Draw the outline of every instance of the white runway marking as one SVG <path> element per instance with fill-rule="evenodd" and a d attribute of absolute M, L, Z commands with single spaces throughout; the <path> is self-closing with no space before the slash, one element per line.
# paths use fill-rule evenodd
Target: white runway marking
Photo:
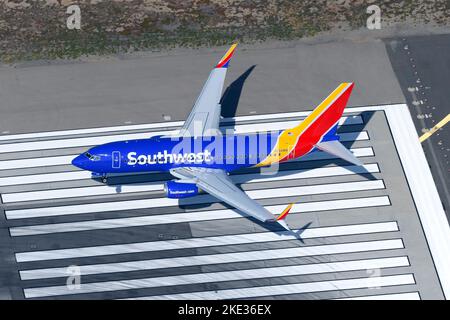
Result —
<path fill-rule="evenodd" d="M 252 190 L 247 192 L 256 199 L 273 198 L 275 203 L 281 203 L 283 196 L 301 199 L 292 209 L 292 221 L 297 221 L 296 228 L 301 226 L 298 219 L 302 213 L 330 210 L 330 216 L 335 216 L 335 225 L 304 229 L 301 234 L 302 239 L 333 237 L 322 241 L 314 240 L 314 245 L 300 245 L 292 248 L 296 236 L 284 232 L 268 232 L 237 234 L 227 229 L 225 236 L 211 231 L 207 237 L 152 241 L 133 238 L 133 243 L 127 243 L 126 239 L 102 239 L 101 230 L 120 228 L 137 228 L 146 226 L 189 222 L 194 229 L 201 224 L 195 222 L 239 218 L 243 216 L 231 209 L 195 210 L 177 213 L 158 213 L 157 208 L 177 207 L 178 200 L 160 198 L 136 200 L 111 201 L 105 197 L 102 203 L 91 203 L 91 196 L 115 195 L 117 186 L 88 185 L 87 181 L 79 182 L 80 187 L 70 186 L 70 180 L 90 180 L 90 173 L 81 171 L 60 171 L 74 169 L 68 166 L 75 154 L 71 155 L 64 148 L 83 147 L 131 137 L 148 137 L 177 131 L 182 122 L 162 123 L 0 136 L 0 151 L 8 160 L 0 160 L 0 187 L 17 186 L 12 193 L 2 193 L 3 203 L 20 205 L 20 209 L 5 211 L 7 218 L 15 221 L 9 229 L 12 236 L 34 236 L 16 240 L 27 244 L 32 238 L 39 248 L 62 248 L 15 253 L 22 280 L 34 280 L 40 287 L 24 288 L 25 297 L 48 297 L 70 294 L 85 294 L 134 289 L 133 294 L 145 299 L 234 299 L 380 287 L 387 287 L 380 296 L 367 289 L 368 296 L 354 296 L 347 299 L 420 299 L 417 286 L 405 288 L 394 286 L 415 285 L 413 274 L 404 274 L 406 268 L 397 269 L 393 276 L 325 281 L 312 281 L 321 278 L 312 275 L 329 272 L 339 276 L 340 272 L 378 268 L 396 268 L 409 266 L 409 262 L 396 221 L 380 221 L 381 218 L 371 216 L 369 220 L 358 220 L 356 225 L 342 225 L 341 216 L 365 216 L 365 208 L 390 206 L 389 191 L 384 191 L 383 180 L 348 181 L 344 183 L 315 185 L 315 178 L 364 174 L 363 170 L 357 166 L 329 167 L 301 170 L 287 170 L 272 176 L 253 174 L 236 175 L 231 178 L 238 183 L 254 183 L 300 179 L 312 179 L 301 181 L 301 186 Z M 405 106 L 379 106 L 346 109 L 345 113 L 373 110 L 385 110 L 402 163 L 413 164 L 414 153 L 419 152 L 409 135 L 414 128 L 402 122 L 408 110 Z M 260 115 L 237 118 L 236 133 L 284 129 L 300 122 L 292 119 L 294 114 L 305 116 L 308 112 L 279 115 Z M 438 230 L 437 235 L 430 235 L 430 221 L 441 214 L 438 207 L 435 214 L 424 218 L 424 208 L 428 208 L 428 194 L 422 190 L 422 198 L 416 195 L 419 189 L 428 188 L 428 179 L 423 185 L 407 165 L 405 171 L 412 191 L 423 221 L 427 237 L 443 237 L 445 230 Z M 62 282 L 45 280 L 67 277 L 65 259 L 85 259 L 71 262 L 79 265 L 83 275 L 102 275 L 102 282 L 82 283 L 82 290 L 70 292 Z M 157 291 L 151 291 L 154 295 L 148 297 L 149 292 L 142 293 L 139 289 L 242 280 L 241 288 L 234 288 L 231 282 L 228 288 L 215 291 L 185 292 L 184 287 L 174 288 L 177 293 L 162 295 Z M 236 262 L 243 263 L 244 267 L 231 271 L 218 268 L 209 273 L 183 274 L 172 276 L 152 277 L 151 270 L 227 264 Z M 344 141 L 360 141 L 352 151 L 359 157 L 374 157 L 369 136 L 376 133 L 363 131 L 340 134 Z M 265 260 L 318 256 L 331 254 L 329 261 L 290 266 L 255 268 Z M 293 275 L 310 275 L 308 282 L 296 283 L 296 278 L 286 278 L 286 285 L 270 285 L 255 287 L 246 280 L 276 277 L 289 277 Z M 136 183 L 121 185 L 121 193 L 146 192 L 161 192 L 163 180 L 150 183 Z M 100 217 L 78 216 L 73 215 L 141 209 L 155 208 L 150 214 L 131 216 L 126 211 L 121 218 Z M 85 197 L 82 204 L 50 206 L 51 201 L 39 208 L 32 202 L 68 198 Z M 173 250 L 169 259 L 159 255 L 158 251 L 187 249 L 194 250 L 198 248 L 203 255 L 177 256 Z M 82 241 L 84 248 L 69 240 L 78 231 L 92 231 L 94 242 Z M 336 200 L 301 202 L 302 196 L 329 194 Z M 322 152 L 317 152 L 297 160 L 303 162 L 335 158 Z M 184 205 L 213 202 L 213 197 L 202 195 L 196 198 L 182 200 Z M 380 169 L 375 158 L 364 159 L 366 172 L 379 173 Z M 363 123 L 361 116 L 351 116 L 344 125 Z M 265 206 L 272 212 L 277 213 L 284 209 L 285 204 Z M 33 174 L 25 175 L 19 169 L 43 168 Z M 355 260 L 355 252 L 372 252 L 360 260 Z M 334 254 L 344 254 L 347 261 L 333 261 Z M 144 279 L 131 279 L 139 272 L 149 271 Z M 232 250 L 234 245 L 247 245 L 247 251 Z M 128 255 L 152 252 L 155 258 Z M 442 269 L 446 262 L 441 258 L 441 268 L 437 268 L 440 276 L 447 273 Z M 288 248 L 279 248 L 279 241 L 288 241 Z M 244 124 L 244 121 L 258 121 L 267 120 L 273 122 Z M 249 244 L 265 244 L 261 251 Z M 384 220 L 396 217 L 385 216 L 386 210 L 380 208 Z M 398 250 L 389 255 L 383 256 L 384 250 Z M 23 154 L 19 152 L 34 150 L 39 152 Z M 245 270 L 251 261 L 259 262 Z M 229 246 L 222 251 L 214 246 Z M 133 132 L 133 130 L 148 130 L 152 132 Z M 436 250 L 430 245 L 435 260 Z M 33 250 L 26 245 L 21 250 Z M 98 257 L 92 263 L 88 257 Z M 384 178 L 382 173 L 375 178 Z M 50 153 L 45 150 L 58 149 Z M 228 124 L 229 118 L 221 123 Z M 357 209 L 348 213 L 344 210 Z M 444 254 L 443 249 L 436 255 Z M 434 197 L 434 189 L 429 190 Z"/>
<path fill-rule="evenodd" d="M 389 240 L 366 242 L 359 242 L 340 244 L 312 246 L 297 248 L 277 249 L 250 251 L 205 255 L 197 255 L 193 256 L 159 259 L 144 260 L 114 263 L 110 263 L 90 265 L 78 265 L 81 274 L 85 275 L 146 270 L 165 268 L 172 268 L 203 265 L 267 260 L 311 256 L 367 251 L 398 249 L 403 248 L 403 242 L 399 239 Z M 20 271 L 21 280 L 64 277 L 67 277 L 67 266 L 60 268 L 50 268 Z"/>
<path fill-rule="evenodd" d="M 19 152 L 37 150 L 57 149 L 79 147 L 92 146 L 111 142 L 124 140 L 145 139 L 160 135 L 171 135 L 177 133 L 178 130 L 165 130 L 161 131 L 155 131 L 140 133 L 132 133 L 116 135 L 97 136 L 81 138 L 73 138 L 39 141 L 0 144 L 0 153 L 4 153 Z M 233 134 L 239 134 L 270 131 L 281 130 L 298 125 L 299 121 L 287 121 L 283 122 L 276 122 L 256 124 L 238 125 L 234 127 L 223 127 L 224 130 L 233 130 Z M 361 140 L 368 140 L 367 132 L 361 132 L 359 133 L 346 133 L 338 134 L 343 138 L 358 138 Z"/>
<path fill-rule="evenodd" d="M 395 125 L 391 125 L 391 130 L 409 185 L 414 198 L 421 222 L 425 231 L 433 258 L 446 298 L 450 300 L 450 227 L 441 201 L 438 193 L 427 161 L 421 145 L 411 117 L 405 117 L 404 115 L 409 113 L 408 107 L 404 105 L 398 108 L 387 108 L 386 113 L 389 123 L 395 123 Z"/>
<path fill-rule="evenodd" d="M 91 179 L 92 174 L 88 171 L 69 171 L 71 172 L 55 173 L 50 173 L 29 175 L 19 176 L 15 176 L 0 178 L 0 186 L 4 186 L 23 185 L 37 183 L 57 182 L 62 181 L 69 181 L 85 179 Z"/>
<path fill-rule="evenodd" d="M 246 288 L 211 291 L 195 292 L 177 294 L 143 297 L 137 299 L 143 300 L 206 300 L 229 299 L 252 298 L 271 296 L 295 294 L 329 291 L 357 289 L 379 287 L 404 285 L 416 283 L 412 274 L 405 274 L 403 275 L 388 276 L 367 278 L 362 278 L 343 280 L 321 281 L 272 286 L 262 286 Z"/>
<path fill-rule="evenodd" d="M 122 194 L 138 192 L 163 191 L 164 181 L 151 182 L 131 184 L 115 185 L 110 186 L 106 185 L 89 187 L 82 187 L 59 189 L 10 193 L 6 193 L 2 195 L 3 203 L 43 200 L 90 196 L 107 195 Z M 302 179 L 309 178 L 312 174 L 316 177 L 335 176 L 352 174 L 373 173 L 379 172 L 379 167 L 375 164 L 369 164 L 364 167 L 349 166 L 333 167 L 313 169 L 280 171 L 273 175 L 268 177 L 259 173 L 251 174 L 245 174 L 232 176 L 232 180 L 236 183 L 255 183 L 276 181 Z M 343 192 L 347 192 L 344 188 Z"/>
<path fill-rule="evenodd" d="M 181 127 L 184 123 L 184 121 L 178 121 L 174 122 L 167 122 L 147 124 L 117 126 L 81 129 L 54 131 L 31 133 L 26 133 L 0 136 L 0 141 L 34 139 L 52 138 L 59 137 L 79 135 L 85 135 L 107 133 L 126 131 L 147 130 L 159 129 L 164 128 L 174 128 Z"/>
<path fill-rule="evenodd" d="M 180 204 L 189 205 L 218 201 L 212 196 L 205 194 L 180 201 L 179 199 L 172 199 L 164 197 L 138 200 L 130 200 L 88 204 L 57 206 L 27 209 L 5 210 L 5 213 L 8 219 L 14 219 L 38 217 L 87 213 L 126 210 L 161 207 L 176 206 Z M 382 180 L 371 180 L 364 181 L 306 186 L 282 188 L 252 190 L 245 192 L 253 199 L 275 198 L 308 194 L 316 194 L 338 192 L 346 192 L 354 190 L 367 190 L 380 188 L 384 187 Z M 324 176 L 333 176 L 337 173 L 350 173 L 352 171 L 342 167 L 330 167 Z M 315 169 L 303 172 L 306 177 L 313 175 L 317 177 L 318 175 L 314 174 Z M 275 179 L 279 180 L 279 178 L 265 178 L 258 181 L 264 182 L 268 179 Z M 241 179 L 236 178 L 235 183 L 241 183 Z M 298 174 L 297 179 L 300 178 Z"/>
<path fill-rule="evenodd" d="M 90 179 L 90 174 L 88 178 L 84 175 L 65 176 L 75 172 L 67 172 L 49 173 L 37 174 L 33 174 L 13 176 L 8 176 L 0 179 L 0 186 L 8 186 L 34 183 L 53 182 L 71 180 Z M 72 155 L 70 156 L 37 158 L 0 161 L 0 170 L 5 169 L 21 169 L 59 165 L 70 165 L 70 161 L 78 155 Z M 336 157 L 321 151 L 317 151 L 300 158 L 289 161 L 290 163 L 303 162 L 317 160 L 321 160 L 336 159 Z M 366 147 L 364 148 L 358 148 L 350 149 L 356 157 L 370 157 L 374 155 L 372 147 Z M 115 175 L 131 175 L 136 173 L 112 174 Z M 55 162 L 53 162 L 53 158 L 57 158 Z M 48 174 L 52 178 L 46 178 Z M 85 171 L 75 171 L 80 173 Z M 40 163 L 36 163 L 38 159 Z M 68 162 L 61 163 L 66 160 Z M 42 161 L 39 159 L 45 159 Z"/>
<path fill-rule="evenodd" d="M 73 159 L 78 155 L 74 154 L 73 155 L 59 156 L 48 157 L 30 158 L 24 159 L 4 160 L 0 161 L 0 170 L 20 169 L 41 167 L 61 165 L 69 165 Z"/>
<path fill-rule="evenodd" d="M 52 166 L 61 165 L 70 165 L 72 160 L 79 154 L 72 154 L 74 155 L 60 156 L 47 157 L 31 158 L 24 159 L 4 160 L 0 161 L 0 170 L 19 169 L 32 168 Z M 328 159 L 333 159 L 337 157 L 323 152 L 314 152 L 301 158 L 290 161 L 293 162 L 302 162 L 306 161 Z M 372 147 L 365 147 L 363 148 L 351 148 L 350 150 L 358 157 L 365 157 L 374 155 Z"/>
<path fill-rule="evenodd" d="M 408 292 L 408 293 L 386 294 L 376 295 L 372 295 L 356 297 L 342 298 L 336 300 L 421 300 L 418 292 Z"/>
<path fill-rule="evenodd" d="M 279 233 L 269 232 L 218 236 L 198 238 L 178 239 L 174 240 L 133 243 L 99 246 L 73 248 L 25 252 L 16 253 L 16 258 L 17 262 L 24 262 L 89 257 L 159 251 L 168 250 L 196 248 L 231 245 L 280 241 L 297 240 L 296 236 L 289 232 L 284 231 Z M 301 234 L 302 239 L 363 234 L 398 231 L 398 226 L 396 222 L 381 222 L 379 223 L 360 224 L 340 226 L 311 228 L 303 230 Z"/>
<path fill-rule="evenodd" d="M 291 266 L 267 268 L 263 268 L 220 272 L 216 272 L 160 277 L 91 283 L 83 283 L 79 289 L 72 290 L 65 286 L 42 287 L 36 288 L 28 288 L 24 289 L 25 297 L 30 298 L 87 293 L 102 292 L 167 286 L 182 285 L 202 283 L 232 281 L 276 277 L 334 272 L 339 272 L 409 266 L 407 257 L 395 257 L 391 258 L 326 263 L 306 265 Z"/>
<path fill-rule="evenodd" d="M 52 173 L 11 176 L 0 178 L 0 186 L 22 185 L 36 183 L 57 182 L 77 180 L 87 179 L 91 179 L 91 174 L 87 171 L 71 171 L 65 172 Z M 330 159 L 335 159 L 335 157 L 322 152 L 315 152 L 306 157 L 290 161 L 292 163 L 302 162 L 306 161 Z M 372 148 L 360 148 L 356 149 L 352 149 L 357 157 L 373 156 L 373 152 Z M 121 174 L 124 175 L 139 175 L 139 173 L 131 173 L 129 174 Z"/>
<path fill-rule="evenodd" d="M 79 135 L 94 134 L 110 132 L 130 131 L 141 130 L 146 130 L 166 128 L 172 128 L 181 127 L 184 123 L 184 121 L 177 121 L 173 122 L 166 122 L 147 124 L 128 125 L 96 128 L 80 129 L 67 130 L 43 132 L 6 135 L 0 136 L 0 141 L 31 139 L 53 137 L 60 137 L 74 135 Z M 310 113 L 308 112 L 294 112 L 290 113 L 284 113 L 267 115 L 245 116 L 241 116 L 233 118 L 226 118 L 221 120 L 221 126 L 234 121 L 236 124 L 247 121 L 264 120 L 269 120 L 288 118 L 296 118 L 300 117 L 303 118 Z M 354 116 L 346 116 L 341 118 L 340 124 L 353 125 L 363 123 L 361 116 L 356 115 Z M 302 120 L 296 120 L 297 123 Z"/>
<path fill-rule="evenodd" d="M 231 209 L 224 209 L 222 210 L 200 211 L 184 213 L 155 215 L 126 218 L 119 218 L 77 222 L 47 224 L 16 227 L 10 227 L 10 233 L 12 237 L 20 236 L 44 234 L 93 230 L 143 226 L 186 222 L 207 221 L 240 218 L 244 216 Z M 314 202 L 296 204 L 291 208 L 291 213 L 301 213 L 328 210 L 334 210 L 358 208 L 364 208 L 390 205 L 389 196 L 374 197 Z M 271 212 L 280 212 L 285 208 L 285 204 L 276 206 L 264 206 Z"/>

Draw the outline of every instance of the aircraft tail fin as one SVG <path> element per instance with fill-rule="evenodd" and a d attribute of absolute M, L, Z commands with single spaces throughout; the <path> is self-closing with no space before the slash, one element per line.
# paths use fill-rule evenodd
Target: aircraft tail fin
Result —
<path fill-rule="evenodd" d="M 361 161 L 354 156 L 351 151 L 346 148 L 339 141 L 339 137 L 337 134 L 337 129 L 338 123 L 342 115 L 348 101 L 354 85 L 353 83 L 342 83 L 299 125 L 307 125 L 305 132 L 314 144 L 314 146 L 321 150 L 336 156 L 356 165 L 362 165 Z"/>
<path fill-rule="evenodd" d="M 337 134 L 337 126 L 351 94 L 355 83 L 342 83 L 324 100 L 300 123 L 296 126 L 285 130 L 281 132 L 274 147 L 272 152 L 257 165 L 259 167 L 281 162 L 301 156 L 311 151 L 313 147 L 322 142 L 327 141 L 337 141 L 339 138 Z"/>
<path fill-rule="evenodd" d="M 336 136 L 337 125 L 341 117 L 346 106 L 355 83 L 341 83 L 338 87 L 311 112 L 297 127 L 302 129 L 303 134 L 307 135 L 310 139 L 317 143 L 322 141 L 324 137 L 329 139 Z"/>

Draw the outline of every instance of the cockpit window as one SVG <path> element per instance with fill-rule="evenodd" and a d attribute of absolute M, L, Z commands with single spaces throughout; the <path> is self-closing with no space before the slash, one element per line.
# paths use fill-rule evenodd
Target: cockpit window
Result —
<path fill-rule="evenodd" d="M 90 154 L 89 152 L 86 152 L 84 155 L 92 161 L 98 161 L 100 160 L 100 156 Z"/>

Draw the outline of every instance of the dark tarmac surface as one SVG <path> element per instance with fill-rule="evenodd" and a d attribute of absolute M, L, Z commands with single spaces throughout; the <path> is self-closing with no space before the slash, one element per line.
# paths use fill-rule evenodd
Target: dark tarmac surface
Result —
<path fill-rule="evenodd" d="M 0 108 L 0 134 L 60 130 L 144 123 L 185 120 L 191 109 L 210 71 L 228 48 L 212 50 L 189 51 L 167 55 L 151 56 L 127 60 L 105 59 L 100 61 L 59 65 L 44 65 L 8 67 L 0 67 L 0 94 L 2 101 Z M 229 94 L 225 91 L 223 108 L 225 117 L 233 114 L 244 115 L 311 110 L 342 82 L 355 81 L 350 107 L 372 104 L 387 104 L 404 102 L 404 97 L 390 66 L 382 41 L 353 42 L 345 41 L 313 44 L 301 44 L 277 48 L 247 48 L 239 45 L 230 65 L 224 89 L 231 85 Z"/>
<path fill-rule="evenodd" d="M 450 34 L 441 35 L 395 38 L 386 40 L 386 48 L 410 110 L 419 136 L 423 135 L 427 130 L 432 128 L 450 113 Z M 422 143 L 423 147 L 448 218 L 450 221 L 450 128 L 447 124 Z"/>
<path fill-rule="evenodd" d="M 0 178 L 22 179 L 21 184 L 1 186 L 0 193 L 4 200 L 16 193 L 17 199 L 1 205 L 1 298 L 28 298 L 123 298 L 235 289 L 236 297 L 246 288 L 273 286 L 266 293 L 262 288 L 259 297 L 270 298 L 324 299 L 407 293 L 423 299 L 442 299 L 442 292 L 429 251 L 384 113 L 378 112 L 361 115 L 362 123 L 342 126 L 341 133 L 368 131 L 367 139 L 355 140 L 354 135 L 348 137 L 347 146 L 372 152 L 362 157 L 364 162 L 379 168 L 371 174 L 318 175 L 289 179 L 285 176 L 263 183 L 251 182 L 243 185 L 244 191 L 271 192 L 260 200 L 264 205 L 280 205 L 300 199 L 303 206 L 319 201 L 322 207 L 312 207 L 311 211 L 291 214 L 289 223 L 295 228 L 306 227 L 304 242 L 269 240 L 263 243 L 243 241 L 233 245 L 226 240 L 246 233 L 258 238 L 268 229 L 247 219 L 237 217 L 218 219 L 212 217 L 227 207 L 211 201 L 205 205 L 174 205 L 159 199 L 162 195 L 156 191 L 125 192 L 107 195 L 93 188 L 102 185 L 85 177 L 74 180 L 63 175 L 78 173 L 69 163 L 0 170 Z M 0 68 L 1 130 L 8 134 L 160 122 L 185 119 L 212 66 L 223 53 L 219 51 L 63 65 Z M 230 66 L 223 101 L 225 116 L 274 114 L 273 119 L 264 120 L 268 127 L 279 121 L 292 120 L 285 118 L 277 119 L 277 113 L 311 110 L 340 82 L 353 80 L 356 84 L 349 106 L 401 103 L 405 101 L 382 41 L 374 41 L 302 44 L 293 47 L 238 50 Z M 82 152 L 87 146 L 74 146 L 71 140 L 64 148 L 48 149 L 44 142 L 66 143 L 68 139 L 104 136 L 115 133 L 106 131 L 100 134 L 75 134 L 66 136 L 39 138 L 35 137 L 1 142 L 0 149 L 9 144 L 16 147 L 22 143 L 44 143 L 42 148 L 0 153 L 0 162 L 63 156 Z M 380 258 L 385 267 L 352 270 L 328 264 L 325 272 L 278 276 L 273 278 L 270 267 L 278 268 L 319 263 L 347 262 L 354 264 Z M 362 182 L 382 184 L 379 188 L 310 195 L 305 191 L 288 196 L 285 189 L 321 184 Z M 65 288 L 67 273 L 60 274 L 70 265 L 82 266 L 99 263 L 107 264 L 82 277 L 85 293 L 68 292 Z M 167 268 L 151 269 L 155 259 L 189 256 L 198 257 L 213 254 L 221 255 L 204 265 L 185 265 L 175 268 L 173 259 Z M 132 206 L 127 209 L 103 211 L 98 207 L 92 212 L 69 214 L 73 205 L 103 203 L 105 207 L 112 202 L 125 200 Z M 310 161 L 286 165 L 281 170 L 330 169 L 346 164 L 339 161 Z M 179 245 L 174 248 L 152 251 L 153 247 L 179 239 L 210 241 L 209 237 L 219 237 L 219 242 L 210 247 Z M 261 250 L 303 247 L 310 251 L 310 256 L 287 255 L 282 258 L 270 257 Z M 372 275 L 387 277 L 386 285 L 374 289 L 363 281 Z M 59 206 L 54 216 L 26 216 L 37 208 Z M 225 262 L 225 254 L 245 252 L 253 261 Z M 238 271 L 230 281 L 219 281 L 211 272 Z M 352 250 L 326 254 L 323 249 L 346 244 Z M 310 283 L 292 291 L 282 291 L 280 285 Z M 158 204 L 147 208 L 138 208 L 138 201 L 147 199 Z M 51 250 L 60 249 L 70 257 L 53 259 Z M 335 207 L 339 200 L 348 200 L 352 204 L 346 210 Z M 156 287 L 152 279 L 159 276 L 172 277 Z M 101 285 L 106 280 L 121 290 L 109 291 Z M 93 193 L 82 197 L 69 196 L 82 189 Z M 62 180 L 47 179 L 46 174 L 63 174 Z M 32 191 L 35 201 L 22 201 L 19 195 L 28 196 Z M 328 227 L 338 228 L 341 234 L 327 235 Z M 204 210 L 209 210 L 207 219 L 194 220 Z M 369 252 L 366 241 L 379 245 L 378 249 Z M 22 218 L 13 218 L 17 210 L 28 210 Z M 38 278 L 22 279 L 19 270 Z M 167 223 L 185 212 L 185 220 Z M 81 248 L 92 247 L 87 255 L 80 256 Z M 180 284 L 185 275 L 191 275 L 190 283 Z M 358 231 L 351 233 L 345 228 L 356 224 Z M 66 194 L 56 199 L 45 198 L 60 192 Z M 258 120 L 242 122 L 250 126 L 261 124 Z M 196 283 L 206 274 L 212 278 L 203 283 Z M 105 245 L 119 245 L 111 253 Z M 162 223 L 154 223 L 155 215 L 164 219 Z M 251 269 L 251 277 L 240 271 Z M 144 131 L 131 130 L 119 135 Z"/>

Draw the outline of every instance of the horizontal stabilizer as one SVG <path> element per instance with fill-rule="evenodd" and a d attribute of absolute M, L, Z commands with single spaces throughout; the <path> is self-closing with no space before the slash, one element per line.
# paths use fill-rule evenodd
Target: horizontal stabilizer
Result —
<path fill-rule="evenodd" d="M 335 141 L 328 141 L 319 143 L 315 146 L 319 149 L 328 153 L 336 156 L 356 165 L 360 166 L 363 165 L 361 161 L 355 157 L 351 151 L 349 150 L 337 140 L 333 140 Z"/>

